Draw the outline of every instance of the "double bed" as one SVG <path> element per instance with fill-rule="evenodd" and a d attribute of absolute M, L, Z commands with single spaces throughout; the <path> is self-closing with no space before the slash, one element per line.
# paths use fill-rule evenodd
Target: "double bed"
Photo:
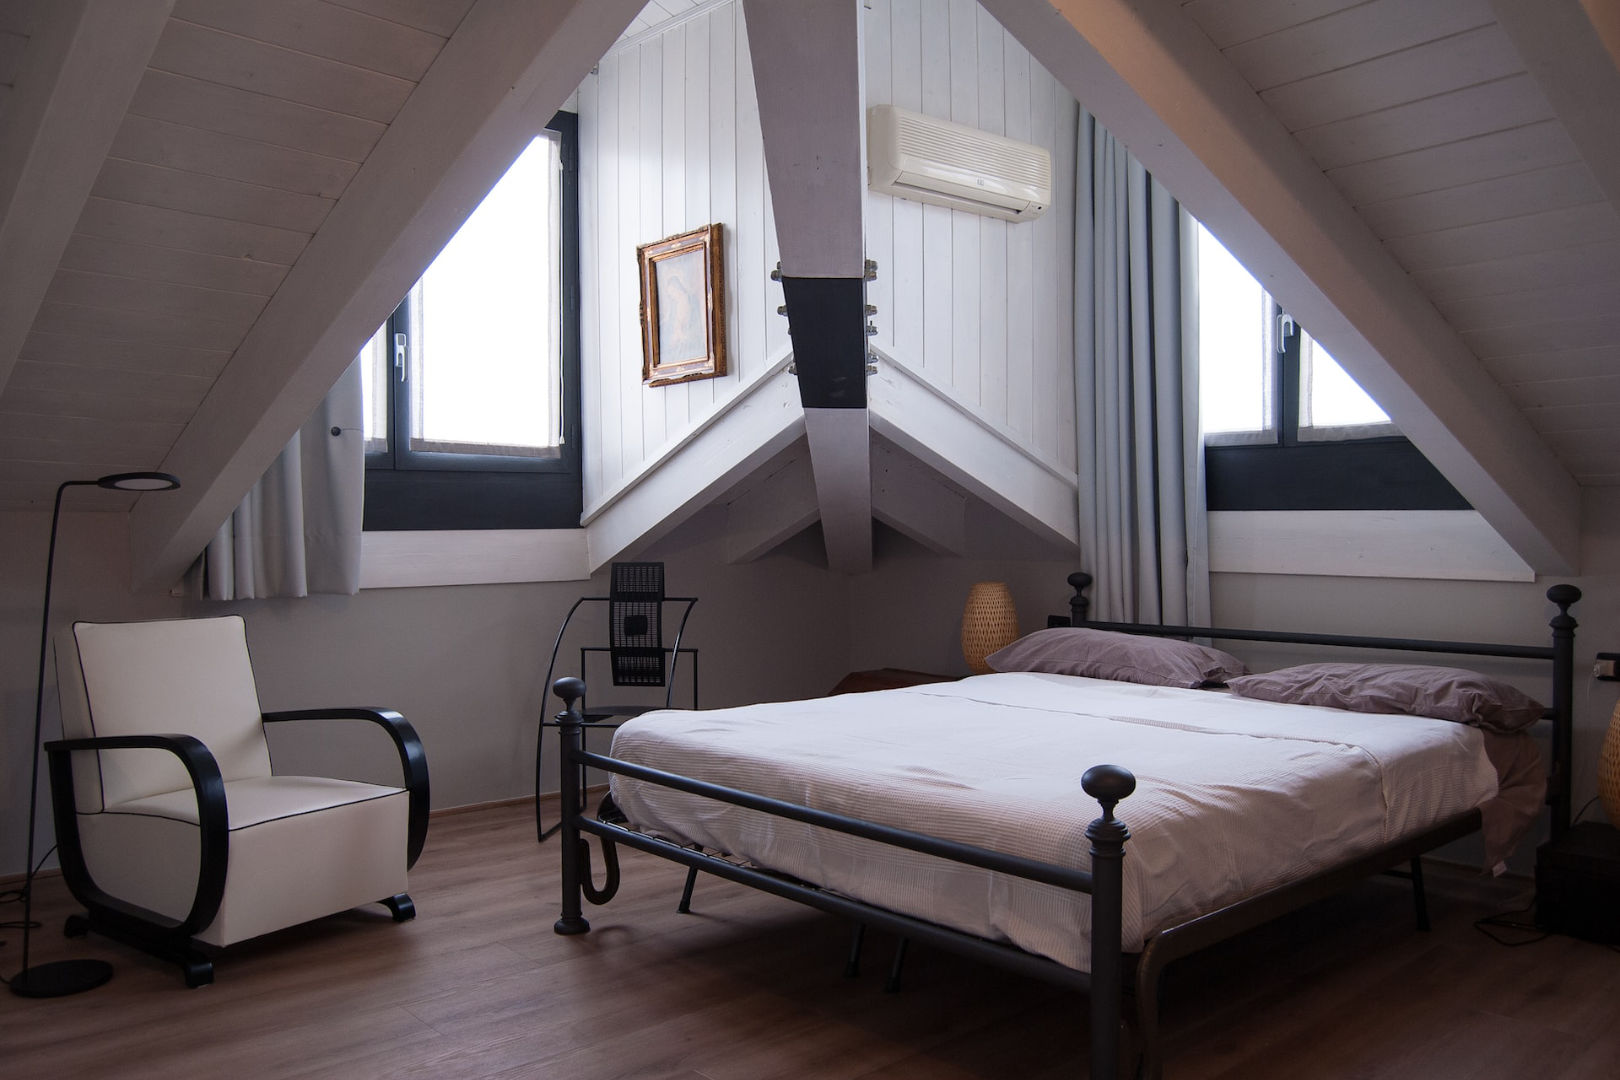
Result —
<path fill-rule="evenodd" d="M 1082 575 L 1076 575 L 1075 629 L 1043 631 L 1007 651 L 996 674 L 910 688 L 703 712 L 658 712 L 620 728 L 609 756 L 585 753 L 572 706 L 560 716 L 565 758 L 612 774 L 608 813 L 587 816 L 575 769 L 564 769 L 563 934 L 586 931 L 580 900 L 607 902 L 617 884 L 611 845 L 620 843 L 900 933 L 1086 990 L 1091 998 L 1091 1076 L 1116 1075 L 1124 1019 L 1126 1058 L 1145 1076 L 1158 1076 L 1158 976 L 1169 961 L 1378 871 L 1408 864 L 1422 921 L 1420 854 L 1485 826 L 1489 862 L 1497 862 L 1530 823 L 1546 789 L 1556 832 L 1566 826 L 1574 588 L 1554 587 L 1553 645 L 1543 648 L 1085 622 Z M 1269 700 L 1275 679 L 1237 677 L 1235 657 L 1157 636 L 1260 640 L 1517 658 L 1552 666 L 1552 783 L 1525 759 L 1541 759 L 1522 727 L 1526 709 L 1511 724 L 1478 723 Z M 595 888 L 582 832 L 601 836 L 611 871 L 607 888 Z M 1182 670 L 1183 651 L 1224 657 L 1212 667 Z M 565 701 L 583 690 L 576 680 L 561 680 Z"/>

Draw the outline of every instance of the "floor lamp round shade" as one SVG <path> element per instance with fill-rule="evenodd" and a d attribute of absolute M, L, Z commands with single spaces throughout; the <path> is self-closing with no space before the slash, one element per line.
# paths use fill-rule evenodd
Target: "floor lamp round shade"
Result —
<path fill-rule="evenodd" d="M 986 657 L 1014 641 L 1019 636 L 1016 612 L 1008 586 L 1003 582 L 980 582 L 971 586 L 964 609 L 961 632 L 961 644 L 964 658 L 973 674 L 987 674 L 992 670 L 986 662 Z"/>
<path fill-rule="evenodd" d="M 1606 814 L 1611 824 L 1620 827 L 1620 704 L 1616 705 L 1600 753 L 1598 776 L 1598 792 Z"/>

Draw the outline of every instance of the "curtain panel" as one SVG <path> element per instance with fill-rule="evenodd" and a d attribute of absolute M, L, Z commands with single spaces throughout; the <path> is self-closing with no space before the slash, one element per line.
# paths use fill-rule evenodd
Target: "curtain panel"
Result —
<path fill-rule="evenodd" d="M 1077 153 L 1075 277 L 1078 490 L 1082 564 L 1095 578 L 1091 612 L 1096 619 L 1208 625 L 1210 604 L 1202 444 L 1198 413 L 1197 355 L 1196 229 L 1176 201 L 1087 110 L 1081 109 Z"/>
<path fill-rule="evenodd" d="M 353 594 L 358 592 L 365 470 L 361 375 L 358 363 L 352 365 L 222 526 L 203 554 L 203 593 L 207 599 L 222 600 L 306 596 L 313 593 Z"/>

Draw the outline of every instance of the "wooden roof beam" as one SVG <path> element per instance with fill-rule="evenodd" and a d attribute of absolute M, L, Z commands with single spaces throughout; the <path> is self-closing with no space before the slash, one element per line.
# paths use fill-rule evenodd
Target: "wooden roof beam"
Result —
<path fill-rule="evenodd" d="M 851 0 L 742 0 L 759 103 L 767 172 L 781 255 L 781 275 L 829 567 L 845 573 L 863 573 L 872 567 L 872 504 L 870 444 L 865 382 L 863 106 L 859 36 L 859 6 Z"/>
<path fill-rule="evenodd" d="M 1538 434 L 1304 150 L 1194 22 L 1171 0 L 982 0 L 985 7 L 1131 150 L 1311 331 L 1373 396 L 1407 435 L 1526 561 L 1541 573 L 1570 573 L 1579 561 L 1580 497 L 1576 483 Z"/>

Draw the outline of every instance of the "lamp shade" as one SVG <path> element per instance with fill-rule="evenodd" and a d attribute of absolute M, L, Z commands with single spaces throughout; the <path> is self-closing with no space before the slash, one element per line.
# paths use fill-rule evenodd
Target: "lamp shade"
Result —
<path fill-rule="evenodd" d="M 1616 705 L 1600 753 L 1598 776 L 1598 793 L 1606 814 L 1611 824 L 1620 827 L 1620 704 Z"/>
<path fill-rule="evenodd" d="M 971 586 L 964 609 L 961 632 L 961 644 L 964 658 L 973 674 L 988 674 L 992 670 L 985 661 L 986 657 L 1016 640 L 1019 635 L 1016 612 L 1010 592 L 1005 582 L 980 582 Z"/>

